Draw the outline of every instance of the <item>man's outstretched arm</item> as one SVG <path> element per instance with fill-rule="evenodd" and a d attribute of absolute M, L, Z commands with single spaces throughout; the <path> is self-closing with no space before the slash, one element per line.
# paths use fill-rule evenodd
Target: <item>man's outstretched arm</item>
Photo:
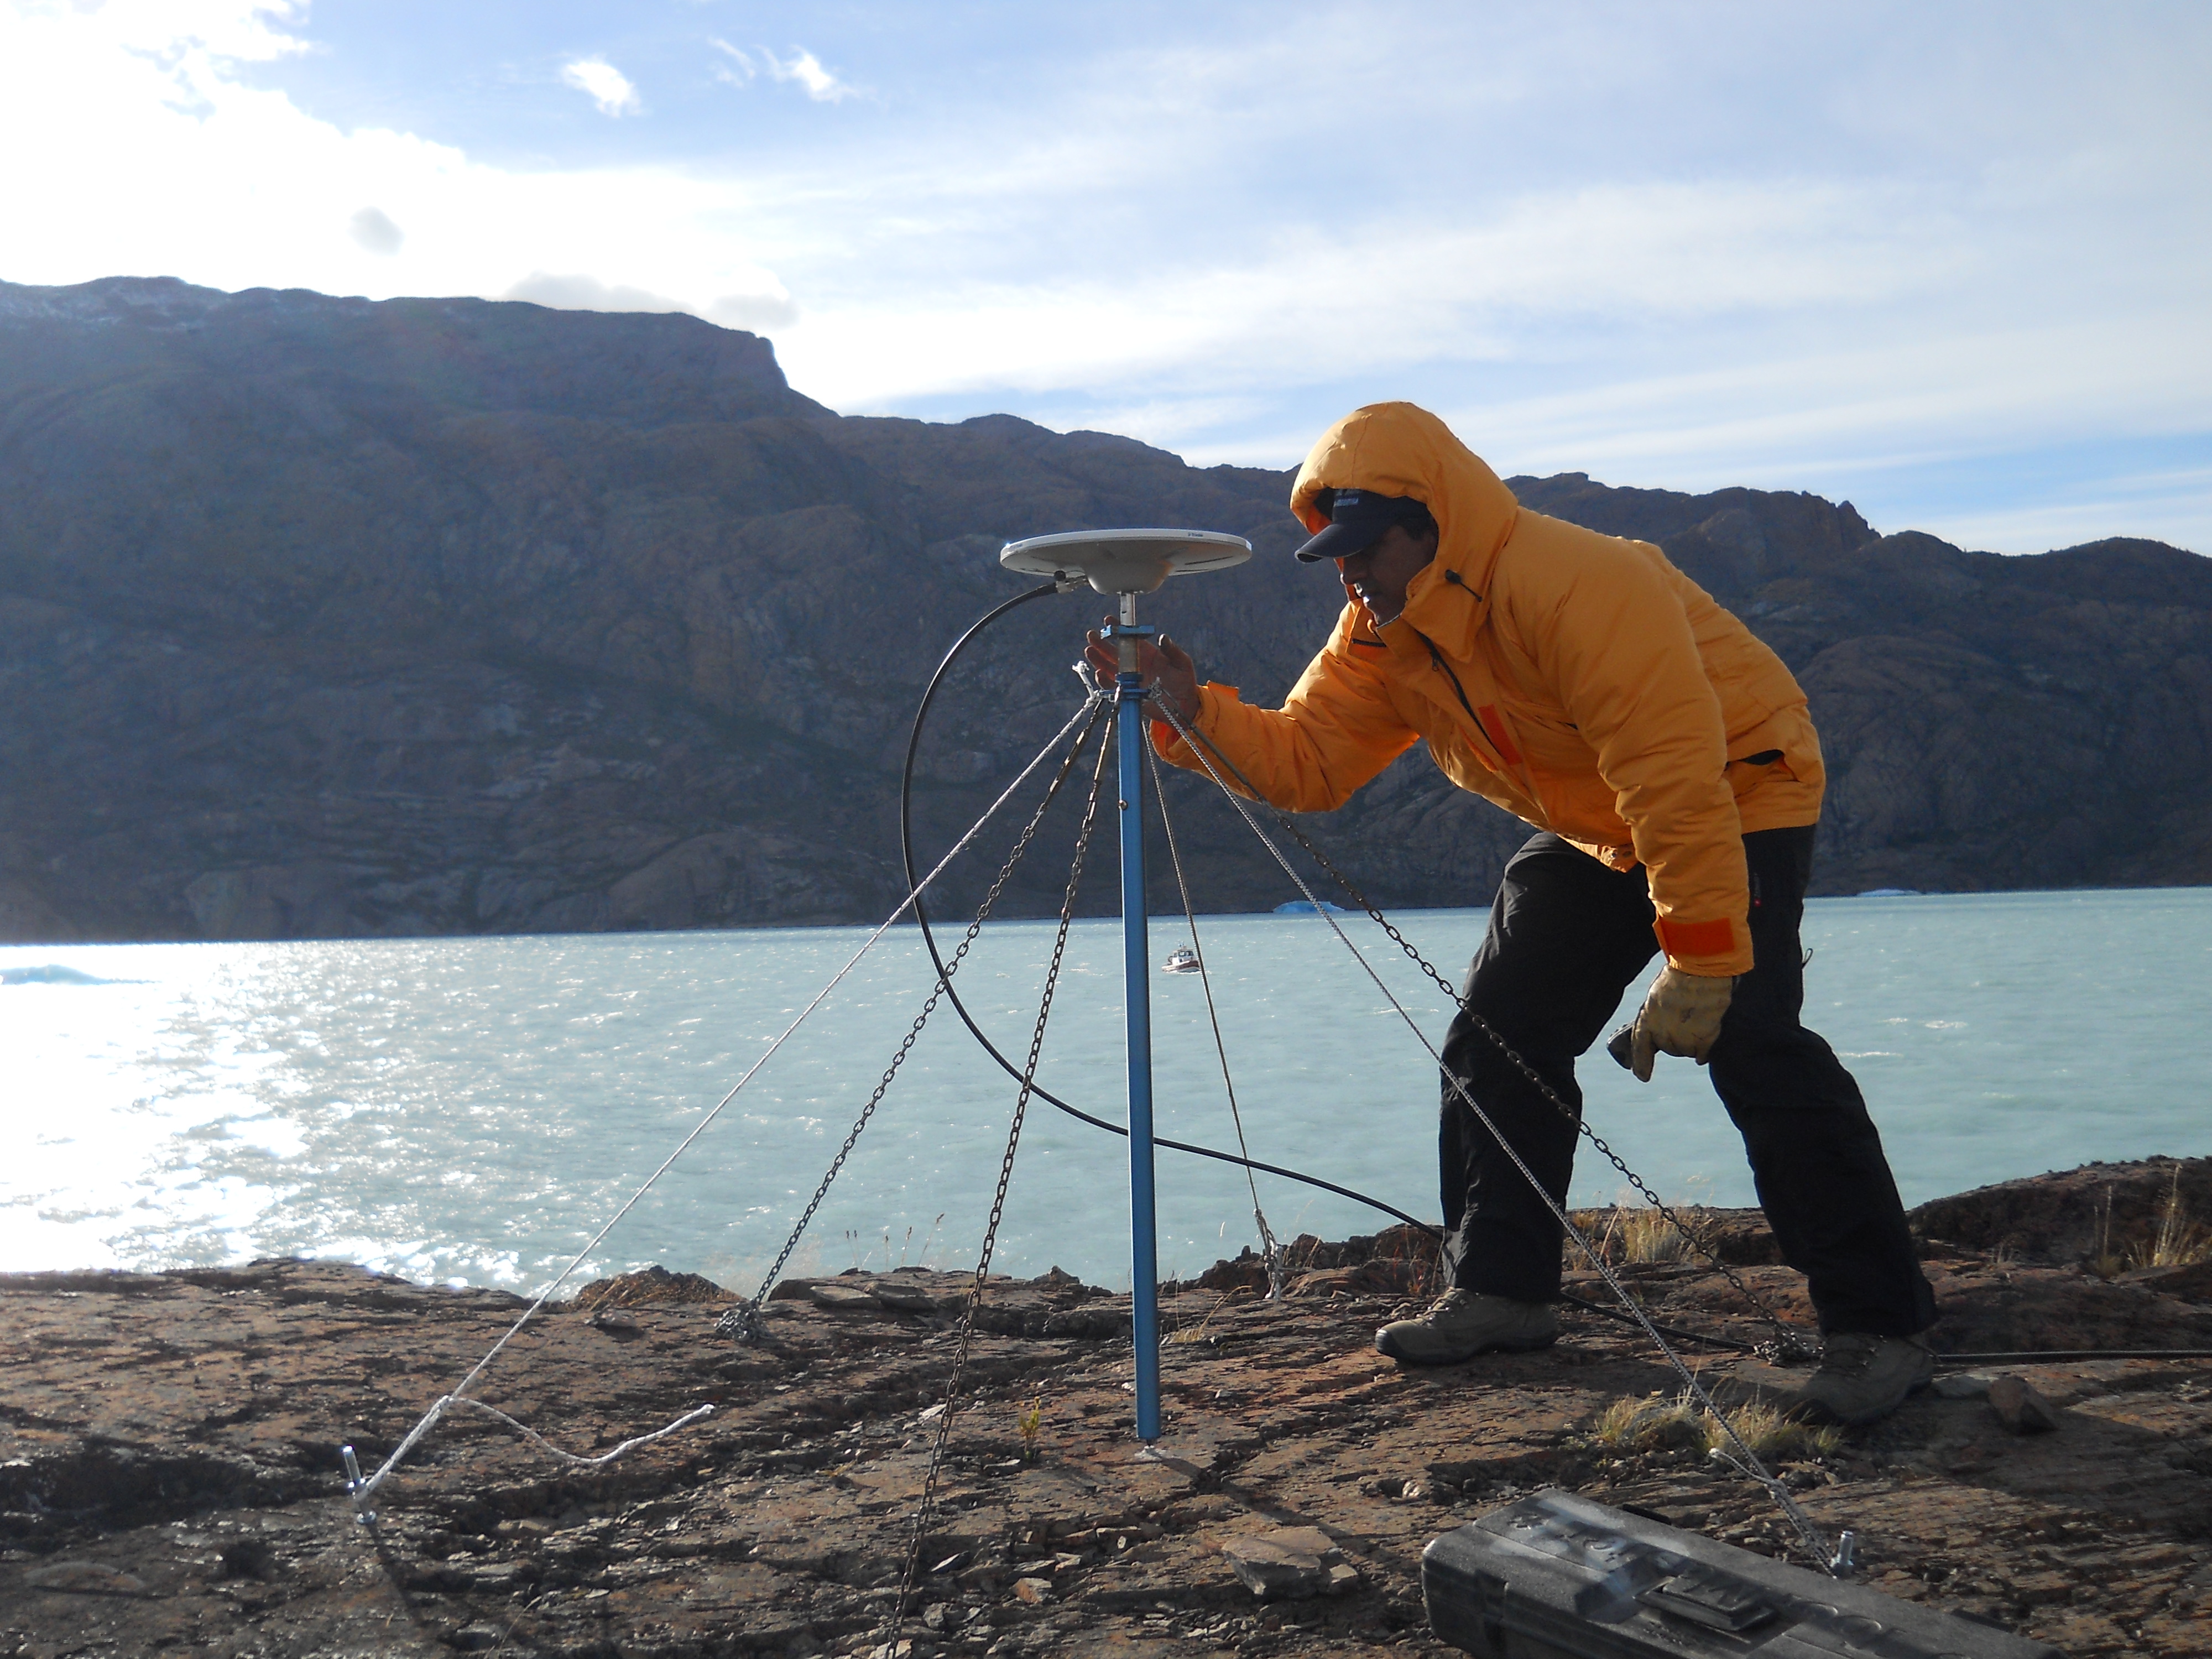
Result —
<path fill-rule="evenodd" d="M 1400 717 L 1374 672 L 1346 660 L 1334 641 L 1310 665 L 1282 709 L 1262 709 L 1242 702 L 1234 687 L 1201 681 L 1195 663 L 1174 641 L 1163 636 L 1157 646 L 1139 641 L 1139 672 L 1175 707 L 1176 713 L 1249 778 L 1261 798 L 1288 811 L 1333 811 L 1418 740 L 1418 734 Z M 1203 770 L 1201 761 L 1164 720 L 1154 725 L 1155 744 L 1164 759 L 1188 769 Z M 1103 686 L 1112 687 L 1118 670 L 1113 645 L 1092 633 L 1085 656 Z"/>

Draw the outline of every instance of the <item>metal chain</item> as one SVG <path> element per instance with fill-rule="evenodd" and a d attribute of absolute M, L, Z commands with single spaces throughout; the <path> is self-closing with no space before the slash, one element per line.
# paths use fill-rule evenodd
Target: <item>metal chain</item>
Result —
<path fill-rule="evenodd" d="M 1682 1380 L 1686 1392 L 1712 1420 L 1735 1453 L 1725 1461 L 1759 1483 L 1792 1524 L 1807 1554 L 1834 1577 L 1849 1575 L 1853 1534 L 1846 1530 L 1838 1547 L 1833 1547 L 1784 1485 L 1767 1471 L 1735 1424 L 1718 1407 L 1696 1372 L 1681 1359 L 1603 1255 L 1491 1118 L 1464 1079 L 1448 1071 L 1443 1073 L 1459 1098 L 1549 1211 L 1565 1237 L 1571 1238 Z M 1224 792 L 1267 850 L 1347 949 L 1417 1040 L 1442 1069 L 1442 1054 L 1372 966 L 1318 900 L 1245 803 L 1226 782 L 1203 752 L 1193 749 L 1201 764 Z M 1170 719 L 1188 739 L 1191 731 L 1163 700 Z M 1263 799 L 1239 774 L 1253 800 Z"/>
<path fill-rule="evenodd" d="M 1163 784 L 1160 761 L 1153 746 L 1147 742 L 1145 750 L 1200 975 L 1239 1150 L 1243 1158 L 1262 1249 L 1262 1261 L 1269 1286 L 1269 1299 L 1279 1300 L 1285 1294 L 1289 1277 L 1286 1254 L 1271 1229 L 1261 1202 L 1230 1068 L 1193 906 Z"/>
<path fill-rule="evenodd" d="M 958 945 L 817 1186 L 792 1232 L 752 1297 L 724 1315 L 716 1323 L 714 1332 L 744 1341 L 756 1339 L 762 1334 L 761 1308 L 891 1085 L 932 1014 L 947 993 L 951 978 L 975 941 L 1109 704 L 1103 697 L 1094 698 L 1090 715 L 1051 781 L 1042 799 L 1017 839 Z"/>
<path fill-rule="evenodd" d="M 885 1638 L 895 1637 L 911 1593 L 924 1534 L 934 1511 L 936 1487 L 948 1443 L 978 1312 L 986 1286 L 1026 1111 L 1035 1089 L 1035 1075 L 1069 935 L 1077 894 L 1098 810 L 1110 743 L 1102 742 L 1085 816 L 1077 840 L 1055 937 L 979 1259 L 961 1321 L 958 1340 L 911 1536 L 899 1595 L 891 1607 Z"/>
<path fill-rule="evenodd" d="M 1821 1357 L 1822 1346 L 1783 1322 L 1732 1268 L 1722 1261 L 1700 1231 L 1691 1226 L 1636 1174 L 1583 1116 L 1486 1019 L 1469 1007 L 1467 1000 L 1333 861 L 1309 839 L 1285 811 L 1270 803 L 1243 774 L 1206 736 L 1185 724 L 1167 698 L 1155 699 L 1184 740 L 1203 743 L 1256 802 L 1265 805 L 1280 826 L 1322 868 L 1424 974 L 1444 992 L 1466 1020 L 1516 1068 L 1546 1102 L 1559 1113 L 1745 1301 L 1775 1334 L 1770 1341 L 1757 1345 L 1753 1352 L 1772 1363 L 1788 1364 Z M 1462 1088 L 1471 1087 L 1471 1079 L 1454 1078 Z"/>

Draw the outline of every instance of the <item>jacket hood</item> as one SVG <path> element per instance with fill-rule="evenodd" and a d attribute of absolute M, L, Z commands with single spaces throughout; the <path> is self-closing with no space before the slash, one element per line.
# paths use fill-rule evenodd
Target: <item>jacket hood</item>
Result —
<path fill-rule="evenodd" d="M 1498 550 L 1511 532 L 1519 509 L 1516 497 L 1489 466 L 1458 440 L 1437 416 L 1410 403 L 1393 402 L 1364 406 L 1338 420 L 1314 446 L 1299 471 L 1291 497 L 1291 509 L 1312 534 L 1328 522 L 1315 510 L 1314 497 L 1322 488 L 1356 489 L 1414 498 L 1427 507 L 1440 526 L 1437 563 L 1484 586 Z"/>

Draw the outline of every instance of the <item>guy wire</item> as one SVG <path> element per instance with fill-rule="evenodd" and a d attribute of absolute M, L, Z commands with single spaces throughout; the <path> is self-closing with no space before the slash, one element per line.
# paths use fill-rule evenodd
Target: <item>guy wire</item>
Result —
<path fill-rule="evenodd" d="M 357 1510 L 365 1515 L 374 1492 L 454 1403 L 459 1401 L 502 1351 L 540 1311 L 554 1294 L 707 1129 L 909 908 L 918 903 L 920 895 L 972 842 L 1012 796 L 1103 700 L 1103 693 L 1089 698 L 920 883 L 911 883 L 904 898 L 721 1097 L 681 1139 L 676 1147 L 544 1288 L 454 1389 L 434 1403 L 372 1475 L 349 1485 Z"/>
<path fill-rule="evenodd" d="M 714 1327 L 716 1333 L 748 1340 L 760 1335 L 760 1310 L 829 1191 L 895 1080 L 897 1074 L 974 944 L 1065 783 L 1086 743 L 1109 705 L 1103 695 L 1091 702 L 1090 716 L 1061 761 L 1045 793 L 995 877 L 949 963 L 943 965 L 938 979 L 908 1029 L 753 1297 L 721 1317 Z"/>
<path fill-rule="evenodd" d="M 1283 1252 L 1264 1214 L 1249 1155 L 1207 967 L 1162 779 L 1160 763 L 1154 746 L 1147 741 L 1143 745 L 1200 976 L 1239 1150 L 1244 1163 L 1271 1298 L 1281 1296 L 1287 1274 Z"/>
<path fill-rule="evenodd" d="M 1680 1377 L 1697 1403 L 1711 1417 L 1734 1450 L 1728 1460 L 1763 1487 L 1797 1531 L 1802 1545 L 1826 1572 L 1838 1573 L 1840 1558 L 1814 1522 L 1803 1512 L 1781 1482 L 1770 1474 L 1696 1376 L 1659 1332 L 1595 1245 L 1538 1178 L 1460 1078 L 1443 1066 L 1440 1054 L 1420 1028 L 1265 831 L 1244 799 L 1231 788 L 1194 738 L 1194 734 L 1166 697 L 1153 700 L 1277 862 L 1357 961 L 1450 1082 L 1455 1092 L 1504 1152 Z"/>
<path fill-rule="evenodd" d="M 901 847 L 910 885 L 917 871 L 911 822 L 912 784 L 921 739 L 931 707 L 953 664 L 988 626 L 1021 605 L 1060 590 L 1057 583 L 1044 583 L 998 605 L 977 620 L 946 653 L 929 682 L 911 726 L 901 781 L 900 805 Z M 1254 1159 L 1221 1150 L 1156 1135 L 1155 1146 L 1272 1175 L 1341 1196 L 1432 1235 L 1437 1227 L 1387 1201 L 1306 1172 Z M 947 987 L 945 997 L 979 1045 L 1008 1076 L 1019 1081 L 1022 1072 L 981 1029 L 954 988 Z M 1098 1129 L 1126 1139 L 1128 1128 L 1084 1110 L 1038 1085 L 1034 1095 L 1063 1113 Z M 941 976 L 945 966 L 926 908 L 917 897 L 914 908 L 926 947 Z"/>
<path fill-rule="evenodd" d="M 947 1449 L 978 1313 L 984 1293 L 1028 1106 L 1035 1092 L 1035 1077 L 1069 936 L 1077 896 L 1096 822 L 1111 743 L 1102 741 L 1063 897 L 1053 951 L 1048 963 L 995 1192 L 960 1325 L 957 1344 L 917 1509 L 898 1595 L 890 1610 L 888 1631 L 894 1634 L 903 1620 L 927 1525 L 934 1511 L 937 1481 Z"/>

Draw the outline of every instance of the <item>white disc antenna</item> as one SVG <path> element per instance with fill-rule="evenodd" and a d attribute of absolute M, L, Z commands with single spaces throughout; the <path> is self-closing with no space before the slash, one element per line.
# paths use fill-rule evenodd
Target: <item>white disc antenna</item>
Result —
<path fill-rule="evenodd" d="M 1249 560 L 1254 550 L 1246 538 L 1227 533 L 1181 529 L 1140 528 L 1071 532 L 1032 538 L 1005 544 L 999 557 L 1003 568 L 1019 573 L 1060 578 L 1082 578 L 1103 595 L 1129 595 L 1155 591 L 1170 576 L 1230 568 Z"/>

